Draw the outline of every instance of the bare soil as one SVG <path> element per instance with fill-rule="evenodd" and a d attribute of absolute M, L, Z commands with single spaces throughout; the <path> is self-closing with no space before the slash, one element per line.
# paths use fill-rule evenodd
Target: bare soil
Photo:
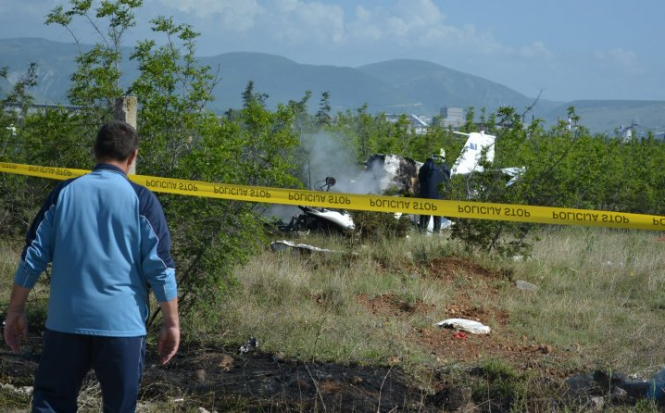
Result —
<path fill-rule="evenodd" d="M 495 358 L 516 366 L 536 363 L 545 357 L 549 359 L 569 357 L 567 353 L 561 353 L 545 343 L 533 343 L 526 337 L 516 337 L 510 334 L 508 326 L 510 315 L 499 308 L 481 308 L 473 303 L 476 297 L 496 296 L 498 292 L 498 281 L 509 279 L 509 274 L 493 271 L 462 258 L 453 256 L 436 259 L 430 262 L 426 268 L 419 270 L 424 271 L 424 276 L 434 278 L 445 284 L 454 284 L 460 277 L 469 284 L 473 283 L 473 288 L 465 289 L 458 289 L 452 303 L 445 307 L 446 318 L 461 318 L 479 321 L 486 325 L 494 326 L 490 335 L 476 335 L 468 334 L 464 337 L 449 329 L 423 328 L 414 327 L 411 333 L 413 342 L 430 350 L 442 362 L 472 363 L 482 358 Z M 364 296 L 358 297 L 362 304 L 375 315 L 383 315 L 389 318 L 409 317 L 418 314 L 424 314 L 438 310 L 435 305 L 427 305 L 421 302 L 411 304 L 400 300 L 392 294 L 386 294 L 371 298 Z"/>

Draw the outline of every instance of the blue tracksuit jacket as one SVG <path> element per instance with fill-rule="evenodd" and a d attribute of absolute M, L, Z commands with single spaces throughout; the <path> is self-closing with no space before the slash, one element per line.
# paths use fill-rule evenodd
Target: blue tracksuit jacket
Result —
<path fill-rule="evenodd" d="M 112 165 L 99 164 L 89 174 L 63 182 L 52 191 L 31 226 L 14 280 L 21 287 L 32 288 L 48 263 L 52 262 L 50 294 L 46 327 L 58 332 L 116 337 L 133 337 L 146 335 L 145 322 L 148 316 L 148 284 L 159 302 L 165 302 L 177 297 L 174 263 L 170 255 L 170 237 L 161 205 L 153 193 L 146 188 L 130 182 L 122 170 Z"/>

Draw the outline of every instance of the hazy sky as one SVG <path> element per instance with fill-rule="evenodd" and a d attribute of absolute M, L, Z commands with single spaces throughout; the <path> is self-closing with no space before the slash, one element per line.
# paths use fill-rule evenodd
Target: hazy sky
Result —
<path fill-rule="evenodd" d="M 128 47 L 135 40 L 150 37 L 149 20 L 159 15 L 173 16 L 177 22 L 191 24 L 201 35 L 198 42 L 198 55 L 207 56 L 234 51 L 262 52 L 281 55 L 301 63 L 357 67 L 364 64 L 399 58 L 427 60 L 499 83 L 532 97 L 543 91 L 543 98 L 567 101 L 578 99 L 632 99 L 665 100 L 665 55 L 660 45 L 665 38 L 665 0 L 383 0 L 366 1 L 352 0 L 144 0 L 144 6 L 137 16 L 138 24 L 127 39 Z M 70 43 L 71 37 L 62 27 L 43 25 L 46 14 L 57 5 L 69 5 L 67 0 L 0 0 L 0 38 L 23 37 L 41 37 Z M 80 26 L 75 31 L 91 43 L 96 41 L 88 27 Z"/>

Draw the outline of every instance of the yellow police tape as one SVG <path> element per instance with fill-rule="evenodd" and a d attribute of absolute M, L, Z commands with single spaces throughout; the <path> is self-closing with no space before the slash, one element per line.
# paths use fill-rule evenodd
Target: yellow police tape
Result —
<path fill-rule="evenodd" d="M 299 205 L 340 209 L 386 212 L 397 212 L 421 215 L 437 215 L 453 218 L 481 219 L 533 223 L 592 226 L 654 230 L 665 230 L 665 217 L 661 216 L 578 209 L 535 206 L 439 200 L 372 195 L 363 195 L 236 185 L 137 175 L 129 175 L 131 180 L 156 192 L 203 197 L 276 204 Z M 0 163 L 0 172 L 63 180 L 79 176 L 89 172 L 85 170 L 53 167 L 47 167 L 7 163 Z"/>

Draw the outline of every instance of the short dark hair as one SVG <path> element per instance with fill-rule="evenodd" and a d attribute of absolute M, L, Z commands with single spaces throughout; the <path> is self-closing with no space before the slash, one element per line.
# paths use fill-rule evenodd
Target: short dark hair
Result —
<path fill-rule="evenodd" d="M 125 161 L 138 146 L 138 135 L 134 127 L 123 121 L 115 120 L 105 124 L 99 129 L 94 147 L 94 151 L 95 155 L 98 160 L 106 160 Z"/>

